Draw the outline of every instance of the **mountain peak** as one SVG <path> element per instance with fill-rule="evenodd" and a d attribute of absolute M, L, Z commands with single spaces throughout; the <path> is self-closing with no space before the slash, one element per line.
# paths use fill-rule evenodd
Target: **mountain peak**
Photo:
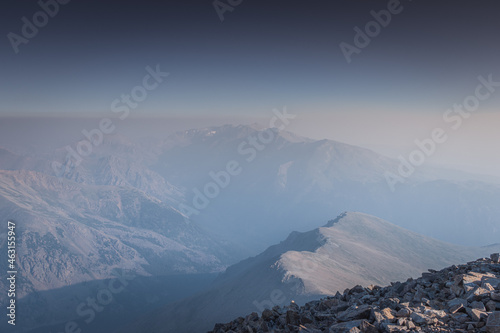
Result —
<path fill-rule="evenodd" d="M 167 142 L 171 142 L 174 140 L 195 140 L 193 141 L 201 140 L 205 141 L 209 138 L 219 139 L 224 138 L 228 140 L 237 139 L 241 139 L 253 134 L 269 130 L 274 132 L 275 136 L 284 139 L 284 140 L 292 143 L 303 142 L 313 142 L 314 140 L 298 135 L 294 133 L 276 128 L 267 128 L 257 123 L 245 124 L 238 125 L 226 124 L 218 126 L 214 126 L 191 129 L 177 132 L 171 135 L 167 140 Z"/>
<path fill-rule="evenodd" d="M 334 219 L 333 220 L 329 220 L 327 224 L 323 227 L 331 227 L 335 224 L 337 223 L 343 218 L 347 216 L 348 212 L 343 212 Z"/>

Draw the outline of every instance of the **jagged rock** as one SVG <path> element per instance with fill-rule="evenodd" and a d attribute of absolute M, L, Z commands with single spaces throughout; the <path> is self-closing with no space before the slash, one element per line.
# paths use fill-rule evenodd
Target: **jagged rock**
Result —
<path fill-rule="evenodd" d="M 483 288 L 491 292 L 495 290 L 495 288 L 489 283 L 486 282 L 482 284 L 482 288 Z"/>
<path fill-rule="evenodd" d="M 249 315 L 248 315 L 246 319 L 249 321 L 257 321 L 259 319 L 259 315 L 255 312 L 253 312 Z"/>
<path fill-rule="evenodd" d="M 463 313 L 457 313 L 452 317 L 454 321 L 455 321 L 462 324 L 470 320 L 470 318 L 467 314 Z"/>
<path fill-rule="evenodd" d="M 378 333 L 378 329 L 373 325 L 368 322 L 369 321 L 364 320 L 360 325 L 360 327 L 359 328 L 362 333 Z"/>
<path fill-rule="evenodd" d="M 493 262 L 495 263 L 499 263 L 500 261 L 500 254 L 498 253 L 492 253 L 490 257 Z"/>
<path fill-rule="evenodd" d="M 391 321 L 395 319 L 394 312 L 391 308 L 384 308 L 381 312 L 381 313 L 386 319 Z"/>
<path fill-rule="evenodd" d="M 480 311 L 476 309 L 466 308 L 466 311 L 469 316 L 476 322 L 478 322 L 482 319 L 487 317 L 487 314 L 484 312 Z"/>
<path fill-rule="evenodd" d="M 494 312 L 488 316 L 488 318 L 485 328 L 486 326 L 486 331 L 490 333 L 500 333 L 500 312 Z"/>
<path fill-rule="evenodd" d="M 464 308 L 463 304 L 455 304 L 457 305 L 453 305 L 449 310 L 450 313 L 453 314 Z"/>
<path fill-rule="evenodd" d="M 430 324 L 434 322 L 434 319 L 423 314 L 419 313 L 413 312 L 410 316 L 414 323 L 422 325 L 423 324 Z"/>
<path fill-rule="evenodd" d="M 300 320 L 301 324 L 306 324 L 313 323 L 314 320 L 313 319 L 312 315 L 308 313 L 304 314 L 302 314 Z"/>
<path fill-rule="evenodd" d="M 379 324 L 379 325 L 383 323 L 392 321 L 394 318 L 390 312 L 385 311 L 385 312 L 376 310 L 378 311 L 372 311 L 372 316 L 377 324 Z"/>
<path fill-rule="evenodd" d="M 396 322 L 398 324 L 396 325 L 402 326 L 406 326 L 407 323 L 409 319 L 407 318 L 398 318 Z"/>
<path fill-rule="evenodd" d="M 357 285 L 353 288 L 349 290 L 351 291 L 348 293 L 352 294 L 365 292 L 365 288 L 359 285 Z"/>
<path fill-rule="evenodd" d="M 467 293 L 466 299 L 470 301 L 475 300 L 479 300 L 489 295 L 490 293 L 489 291 L 483 288 L 479 287 L 475 287 L 473 290 L 469 291 L 468 295 Z"/>
<path fill-rule="evenodd" d="M 293 310 L 290 310 L 286 312 L 286 323 L 291 325 L 295 325 L 296 326 L 300 324 L 300 317 L 299 313 Z"/>
<path fill-rule="evenodd" d="M 467 300 L 460 298 L 455 298 L 449 301 L 448 300 L 447 306 L 449 307 L 453 307 L 460 304 L 461 305 L 464 307 L 466 307 L 468 303 Z"/>
<path fill-rule="evenodd" d="M 409 317 L 411 313 L 411 310 L 407 308 L 403 308 L 401 309 L 396 313 L 396 317 Z"/>
<path fill-rule="evenodd" d="M 452 291 L 454 295 L 458 297 L 462 295 L 464 293 L 464 289 L 459 286 L 455 284 L 454 284 L 450 287 L 451 293 Z"/>
<path fill-rule="evenodd" d="M 360 332 L 358 327 L 362 324 L 363 320 L 355 320 L 353 321 L 345 322 L 338 324 L 337 324 L 330 326 L 329 331 L 331 333 L 341 333 L 346 332 L 353 333 L 357 331 L 350 331 L 354 328 L 356 328 L 359 330 L 356 332 Z"/>
<path fill-rule="evenodd" d="M 370 317 L 371 311 L 371 307 L 368 305 L 363 305 L 354 308 L 350 308 L 342 312 L 337 315 L 337 319 L 340 321 L 345 321 L 343 322 L 351 321 L 357 319 L 367 319 Z"/>
<path fill-rule="evenodd" d="M 272 318 L 274 317 L 274 312 L 272 310 L 266 309 L 262 312 L 262 319 L 266 321 L 267 321 Z"/>
<path fill-rule="evenodd" d="M 416 326 L 412 321 L 408 321 L 407 323 L 407 327 L 408 329 L 412 329 L 416 328 Z"/>
<path fill-rule="evenodd" d="M 445 317 L 447 315 L 445 311 L 441 310 L 430 309 L 426 309 L 424 313 L 424 314 L 433 318 L 434 317 L 436 317 L 441 319 Z"/>
<path fill-rule="evenodd" d="M 407 332 L 407 330 L 406 326 L 402 326 L 391 324 L 384 323 L 383 326 L 383 327 L 386 332 L 391 332 L 389 333 L 396 332 Z"/>
<path fill-rule="evenodd" d="M 478 301 L 473 301 L 475 302 L 472 302 L 470 306 L 472 307 L 470 308 L 476 309 L 481 311 L 486 312 L 486 311 L 485 307 L 483 303 Z"/>
<path fill-rule="evenodd" d="M 495 301 L 491 300 L 487 302 L 485 308 L 486 306 L 487 311 L 490 312 L 494 312 L 497 307 L 497 303 Z"/>

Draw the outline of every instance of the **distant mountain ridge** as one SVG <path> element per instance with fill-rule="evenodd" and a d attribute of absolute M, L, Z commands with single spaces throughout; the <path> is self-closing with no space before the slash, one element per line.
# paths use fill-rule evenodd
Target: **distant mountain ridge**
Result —
<path fill-rule="evenodd" d="M 396 173 L 400 162 L 366 149 L 330 140 L 312 140 L 274 129 L 274 140 L 263 146 L 262 150 L 254 149 L 254 155 L 242 153 L 240 147 L 251 149 L 248 138 L 258 136 L 260 130 L 247 126 L 228 126 L 185 131 L 175 134 L 161 144 L 161 153 L 152 168 L 177 187 L 183 189 L 183 202 L 192 206 L 195 195 L 193 188 L 203 191 L 203 186 L 212 180 L 208 172 L 223 170 L 228 161 L 235 160 L 242 166 L 243 170 L 202 212 L 191 217 L 226 237 L 235 239 L 256 251 L 255 239 L 261 239 L 268 244 L 277 241 L 293 230 L 307 230 L 332 215 L 347 210 L 363 211 L 393 221 L 397 224 L 423 234 L 454 243 L 481 245 L 495 242 L 500 231 L 500 207 L 494 203 L 500 200 L 500 184 L 481 181 L 483 177 L 424 167 L 418 168 L 405 184 L 398 185 L 396 192 L 391 192 L 385 178 L 387 170 Z M 238 220 L 242 230 L 234 229 L 234 220 Z M 450 231 L 449 225 L 455 225 L 460 232 Z M 250 240 L 241 237 L 242 234 L 250 236 Z M 491 230 L 484 234 L 483 229 Z"/>
<path fill-rule="evenodd" d="M 322 227 L 304 233 L 294 232 L 284 241 L 270 247 L 262 253 L 229 267 L 214 283 L 210 290 L 188 299 L 166 307 L 143 319 L 126 332 L 136 332 L 141 328 L 150 332 L 200 332 L 210 329 L 215 322 L 224 322 L 249 312 L 260 312 L 267 308 L 288 303 L 292 300 L 300 303 L 324 296 L 333 296 L 338 292 L 358 284 L 365 286 L 372 284 L 385 285 L 391 282 L 419 276 L 422 270 L 439 269 L 457 262 L 468 261 L 500 249 L 500 244 L 486 248 L 469 248 L 449 244 L 414 233 L 370 215 L 360 213 L 346 212 Z"/>

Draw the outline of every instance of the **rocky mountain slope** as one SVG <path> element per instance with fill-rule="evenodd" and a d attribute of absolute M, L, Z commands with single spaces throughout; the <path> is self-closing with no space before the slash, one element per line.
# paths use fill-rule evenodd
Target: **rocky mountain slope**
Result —
<path fill-rule="evenodd" d="M 332 295 L 354 285 L 387 284 L 393 281 L 419 276 L 421 271 L 429 269 L 440 269 L 453 263 L 466 261 L 491 253 L 492 249 L 500 250 L 500 245 L 486 248 L 469 248 L 449 244 L 414 233 L 370 215 L 352 212 L 347 212 L 320 228 L 304 233 L 294 232 L 284 241 L 269 248 L 258 256 L 250 258 L 229 267 L 214 283 L 210 290 L 188 299 L 165 307 L 140 321 L 127 332 L 136 332 L 140 329 L 145 329 L 149 332 L 201 332 L 209 329 L 214 322 L 220 322 L 254 311 L 259 311 L 294 300 L 301 303 L 327 295 Z"/>
<path fill-rule="evenodd" d="M 32 273 L 31 282 L 39 290 L 54 288 L 91 279 L 111 277 L 107 272 L 117 267 L 132 270 L 139 274 L 198 271 L 203 272 L 213 272 L 224 268 L 221 258 L 228 256 L 223 247 L 204 233 L 196 224 L 190 223 L 176 210 L 145 194 L 132 188 L 80 184 L 30 171 L 0 171 L 0 197 L 3 215 L 18 221 L 21 236 L 19 246 L 19 263 L 24 271 Z M 155 265 L 156 261 L 164 261 L 162 267 Z M 60 266 L 60 270 L 52 271 L 53 266 Z M 50 274 L 61 276 L 56 278 Z"/>
<path fill-rule="evenodd" d="M 136 276 L 151 276 L 212 273 L 222 271 L 232 259 L 229 248 L 225 243 L 212 236 L 167 204 L 133 187 L 88 185 L 34 171 L 12 171 L 0 170 L 0 214 L 17 223 L 17 260 L 19 273 L 17 295 L 22 313 L 26 315 L 20 326 L 31 327 L 66 321 L 76 316 L 75 309 L 81 299 L 88 297 L 89 288 L 79 288 L 75 294 L 60 294 L 55 298 L 49 293 L 42 292 L 79 284 L 115 278 L 117 270 L 131 272 Z M 0 231 L 0 248 L 6 252 L 6 227 Z M 7 262 L 1 261 L 0 268 L 5 272 Z M 7 280 L 1 279 L 0 287 L 5 289 Z M 5 302 L 6 294 L 1 294 L 0 303 Z"/>
<path fill-rule="evenodd" d="M 289 332 L 319 333 L 323 332 L 338 333 L 342 332 L 355 333 L 398 332 L 483 332 L 496 333 L 500 332 L 500 267 L 499 254 L 495 253 L 489 258 L 482 258 L 466 264 L 450 266 L 439 271 L 431 269 L 416 279 L 409 278 L 406 282 L 396 282 L 386 287 L 371 285 L 357 285 L 333 296 L 307 303 L 303 306 L 299 306 L 294 302 L 287 306 L 275 306 L 271 309 L 265 309 L 260 316 L 255 312 L 245 317 L 241 317 L 226 324 L 217 324 L 210 333 Z"/>

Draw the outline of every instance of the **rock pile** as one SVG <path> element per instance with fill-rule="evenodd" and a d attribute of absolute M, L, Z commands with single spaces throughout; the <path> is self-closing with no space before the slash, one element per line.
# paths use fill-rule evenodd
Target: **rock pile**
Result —
<path fill-rule="evenodd" d="M 245 317 L 241 317 L 226 324 L 216 324 L 211 333 L 305 332 L 316 333 L 327 332 L 331 333 L 342 332 L 356 333 L 361 332 L 371 333 L 382 332 L 479 332 L 500 333 L 500 263 L 498 254 L 492 254 L 490 258 L 482 258 L 464 265 L 448 267 L 440 271 L 430 270 L 417 279 L 408 279 L 405 283 L 397 282 L 385 287 L 374 286 L 364 287 L 358 285 L 332 297 L 310 302 L 301 307 L 293 302 L 287 306 L 264 310 L 260 316 L 255 312 Z"/>

